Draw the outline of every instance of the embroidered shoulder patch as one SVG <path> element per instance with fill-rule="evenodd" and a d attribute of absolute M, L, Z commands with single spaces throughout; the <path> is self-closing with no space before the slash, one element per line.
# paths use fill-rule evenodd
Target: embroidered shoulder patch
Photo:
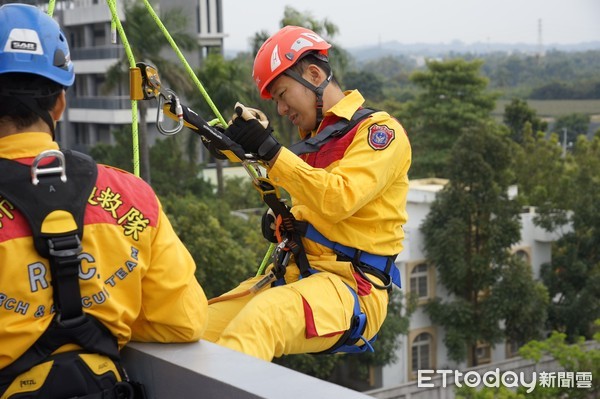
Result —
<path fill-rule="evenodd" d="M 388 147 L 395 137 L 395 131 L 384 125 L 373 124 L 369 127 L 368 138 L 368 142 L 371 148 L 375 150 L 382 150 Z"/>

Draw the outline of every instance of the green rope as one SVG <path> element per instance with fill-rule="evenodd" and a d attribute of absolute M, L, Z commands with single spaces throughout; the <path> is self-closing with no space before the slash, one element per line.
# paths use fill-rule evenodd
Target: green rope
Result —
<path fill-rule="evenodd" d="M 151 15 L 169 43 L 184 66 L 190 77 L 196 85 L 203 97 L 223 126 L 227 126 L 227 123 L 220 113 L 191 67 L 164 25 L 152 7 L 148 0 L 144 0 L 145 5 Z"/>
<path fill-rule="evenodd" d="M 108 6 L 111 12 L 112 20 L 110 25 L 116 27 L 117 31 L 122 42 L 131 68 L 135 68 L 136 64 L 134 56 L 118 15 L 116 4 L 116 0 L 107 0 Z M 132 130 L 133 152 L 133 163 L 134 173 L 136 176 L 140 176 L 140 164 L 138 126 L 138 113 L 137 100 L 131 100 L 132 118 Z"/>
<path fill-rule="evenodd" d="M 144 0 L 145 6 L 153 18 L 157 25 L 161 30 L 182 63 L 184 67 L 215 115 L 218 119 L 222 126 L 227 126 L 227 123 L 211 99 L 207 92 L 182 53 L 164 25 L 148 0 Z M 257 272 L 257 276 L 262 274 L 267 265 L 272 253 L 275 249 L 275 245 L 271 244 L 261 263 Z M 253 169 L 247 168 L 248 172 Z M 256 173 L 253 177 L 257 177 Z"/>
<path fill-rule="evenodd" d="M 107 3 L 110 9 L 112 17 L 111 23 L 111 27 L 116 27 L 120 35 L 131 67 L 135 67 L 136 65 L 131 49 L 117 14 L 116 5 L 115 0 L 107 0 Z M 139 150 L 138 127 L 138 118 L 137 101 L 132 99 L 132 125 L 133 147 L 133 167 L 135 176 L 139 176 Z M 49 0 L 47 14 L 52 17 L 55 9 L 55 0 Z"/>
<path fill-rule="evenodd" d="M 55 6 L 55 0 L 49 0 L 47 14 L 52 17 L 54 12 Z"/>
<path fill-rule="evenodd" d="M 255 276 L 259 276 L 263 274 L 266 268 L 266 267 L 269 263 L 269 261 L 276 247 L 276 245 L 272 243 L 271 243 L 268 248 L 259 267 Z"/>

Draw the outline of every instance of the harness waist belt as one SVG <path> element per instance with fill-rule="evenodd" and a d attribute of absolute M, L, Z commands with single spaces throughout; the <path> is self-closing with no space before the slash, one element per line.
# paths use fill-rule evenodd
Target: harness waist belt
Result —
<path fill-rule="evenodd" d="M 400 273 L 393 260 L 393 256 L 388 256 L 376 255 L 363 251 L 361 251 L 358 261 L 374 268 L 390 276 L 391 280 L 396 286 L 401 287 L 401 282 Z M 305 237 L 311 240 L 327 247 L 338 253 L 348 257 L 354 259 L 358 250 L 330 240 L 324 236 L 309 223 L 307 223 Z"/>

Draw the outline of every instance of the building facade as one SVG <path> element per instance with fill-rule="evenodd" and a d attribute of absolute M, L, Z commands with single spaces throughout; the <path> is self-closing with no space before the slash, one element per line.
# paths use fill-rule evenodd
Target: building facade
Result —
<path fill-rule="evenodd" d="M 75 84 L 67 93 L 69 106 L 59 126 L 57 138 L 62 147 L 88 152 L 90 148 L 99 143 L 114 144 L 113 132 L 132 123 L 131 103 L 128 83 L 116 82 L 106 85 L 106 72 L 114 65 L 125 60 L 125 49 L 111 23 L 112 15 L 105 0 L 76 0 L 62 1 L 58 0 L 55 7 L 54 17 L 61 24 L 69 41 L 76 74 Z M 158 15 L 161 10 L 178 7 L 188 16 L 188 31 L 197 38 L 199 47 L 197 51 L 185 55 L 192 68 L 198 68 L 208 52 L 222 52 L 224 38 L 221 0 L 162 0 L 153 7 Z M 150 146 L 157 139 L 158 133 L 155 127 L 156 115 L 156 101 L 152 101 L 147 115 Z M 125 16 L 125 1 L 116 1 L 117 13 L 127 32 Z M 164 55 L 175 60 L 175 53 L 169 49 Z M 38 6 L 45 7 L 48 3 L 37 1 Z"/>

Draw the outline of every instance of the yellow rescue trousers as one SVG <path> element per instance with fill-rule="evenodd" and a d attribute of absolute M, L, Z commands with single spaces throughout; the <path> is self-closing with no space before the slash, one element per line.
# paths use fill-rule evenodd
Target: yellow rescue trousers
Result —
<path fill-rule="evenodd" d="M 359 304 L 362 312 L 366 314 L 367 324 L 363 335 L 368 341 L 377 334 L 387 314 L 388 294 L 386 290 L 376 289 L 356 275 L 352 285 L 341 276 L 327 271 L 320 271 L 308 277 L 299 279 L 297 266 L 289 264 L 286 273 L 287 284 L 273 287 L 268 286 L 256 293 L 209 304 L 208 325 L 204 339 L 234 350 L 268 361 L 286 354 L 313 353 L 328 350 L 337 343 L 343 333 L 350 328 L 354 305 L 354 297 L 349 290 L 349 286 L 357 287 Z M 235 295 L 249 289 L 264 276 L 250 278 L 243 282 L 239 286 L 223 295 Z M 350 264 L 345 262 L 333 262 L 345 269 L 351 269 Z M 335 264 L 328 262 L 326 269 L 331 270 Z M 381 284 L 380 280 L 372 276 L 374 283 Z M 364 344 L 359 341 L 356 345 Z"/>

